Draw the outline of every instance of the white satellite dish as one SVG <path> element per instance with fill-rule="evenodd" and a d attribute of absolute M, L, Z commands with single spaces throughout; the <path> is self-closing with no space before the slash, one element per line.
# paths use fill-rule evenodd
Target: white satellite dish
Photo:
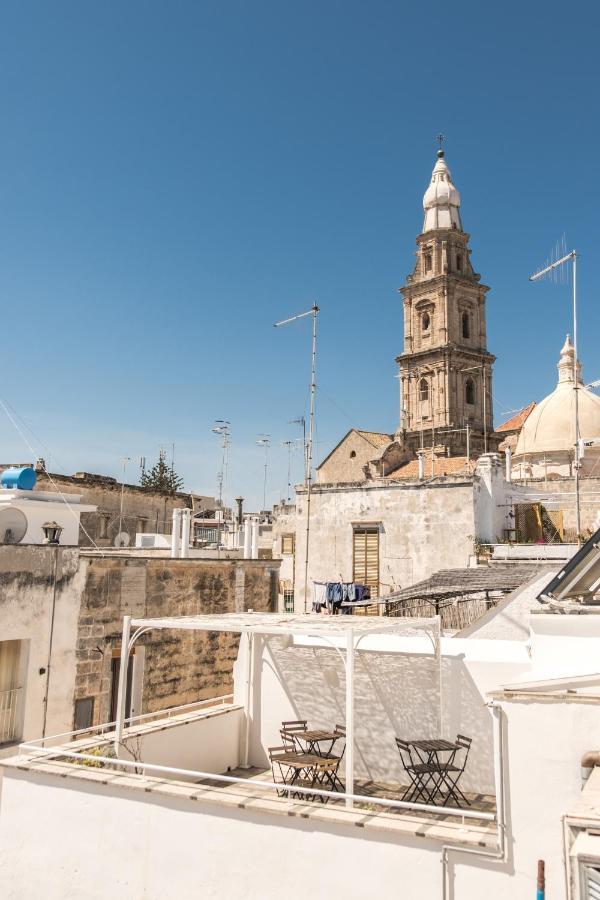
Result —
<path fill-rule="evenodd" d="M 6 507 L 0 511 L 0 544 L 12 544 L 21 542 L 25 536 L 28 524 L 25 514 L 19 509 L 12 507 Z"/>
<path fill-rule="evenodd" d="M 116 535 L 114 542 L 114 546 L 117 548 L 125 548 L 129 546 L 130 541 L 130 537 L 127 532 L 121 531 Z"/>

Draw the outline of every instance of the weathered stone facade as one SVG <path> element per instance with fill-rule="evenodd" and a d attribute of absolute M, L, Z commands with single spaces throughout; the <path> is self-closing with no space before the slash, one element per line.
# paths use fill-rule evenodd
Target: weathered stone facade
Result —
<path fill-rule="evenodd" d="M 79 617 L 75 698 L 94 697 L 94 720 L 96 724 L 110 720 L 112 654 L 119 648 L 124 615 L 155 617 L 234 612 L 252 608 L 258 611 L 274 611 L 276 602 L 278 563 L 270 561 L 129 558 L 119 555 L 101 557 L 84 551 L 81 555 L 87 570 Z M 142 710 L 149 712 L 226 693 L 231 689 L 233 664 L 237 654 L 238 636 L 225 633 L 153 631 L 139 639 L 139 645 L 144 647 Z"/>
<path fill-rule="evenodd" d="M 317 472 L 317 482 L 322 483 L 350 483 L 364 480 L 370 464 L 392 440 L 392 435 L 388 434 L 351 429 L 318 467 Z"/>
<path fill-rule="evenodd" d="M 21 641 L 21 669 L 19 679 L 18 739 L 33 739 L 73 729 L 77 700 L 91 699 L 93 725 L 109 721 L 124 615 L 151 617 L 234 612 L 252 608 L 258 611 L 276 610 L 279 562 L 271 560 L 147 558 L 120 551 L 98 553 L 71 547 L 40 545 L 0 545 L 0 640 Z M 230 692 L 232 669 L 237 653 L 238 637 L 227 634 L 163 630 L 148 633 L 137 643 L 135 677 L 139 689 L 134 708 L 135 715 Z"/>
<path fill-rule="evenodd" d="M 487 349 L 486 317 L 485 306 L 488 287 L 482 284 L 470 261 L 469 235 L 463 231 L 458 218 L 451 227 L 432 226 L 426 213 L 424 232 L 418 236 L 415 268 L 401 289 L 404 305 L 404 351 L 398 356 L 401 396 L 400 427 L 396 437 L 413 453 L 436 440 L 453 456 L 465 455 L 467 448 L 466 425 L 470 429 L 469 452 L 478 455 L 485 450 L 494 450 L 499 442 L 493 433 L 492 366 L 495 358 Z M 450 173 L 440 152 L 431 183 L 441 177 L 459 197 L 450 180 Z"/>

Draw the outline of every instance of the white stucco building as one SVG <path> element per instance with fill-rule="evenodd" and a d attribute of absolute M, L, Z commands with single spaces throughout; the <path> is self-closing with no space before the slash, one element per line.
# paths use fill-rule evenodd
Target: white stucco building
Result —
<path fill-rule="evenodd" d="M 244 614 L 125 620 L 125 636 L 166 629 L 176 641 L 191 630 L 229 630 L 241 635 L 233 695 L 135 720 L 126 728 L 101 726 L 84 734 L 24 744 L 15 758 L 4 760 L 0 804 L 0 892 L 8 898 L 83 896 L 98 900 L 123 893 L 136 898 L 186 900 L 201 896 L 270 900 L 310 891 L 311 897 L 396 900 L 399 888 L 410 900 L 501 898 L 528 900 L 535 892 L 539 860 L 545 862 L 546 896 L 559 900 L 593 900 L 590 886 L 600 869 L 598 797 L 600 728 L 598 656 L 600 652 L 597 552 L 593 543 L 565 569 L 569 596 L 538 601 L 544 587 L 538 575 L 529 587 L 488 615 L 483 627 L 452 638 L 440 634 L 437 620 Z M 331 729 L 334 723 L 345 723 L 347 744 L 338 766 L 343 791 L 318 786 L 287 797 L 269 765 L 269 749 L 280 745 L 282 722 L 305 719 L 310 728 Z M 394 738 L 453 741 L 458 733 L 472 741 L 460 783 L 466 801 L 403 800 L 408 780 Z"/>

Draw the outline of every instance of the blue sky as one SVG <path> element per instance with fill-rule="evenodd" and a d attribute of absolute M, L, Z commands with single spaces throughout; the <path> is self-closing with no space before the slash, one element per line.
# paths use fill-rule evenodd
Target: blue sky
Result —
<path fill-rule="evenodd" d="M 0 293 L 3 313 L 2 394 L 36 434 L 29 443 L 56 470 L 119 473 L 121 456 L 129 456 L 128 480 L 137 480 L 139 460 L 175 443 L 176 465 L 189 488 L 213 494 L 219 462 L 218 438 L 210 431 L 215 417 L 232 421 L 229 496 L 242 493 L 253 507 L 262 499 L 262 449 L 254 443 L 260 433 L 272 434 L 268 499 L 274 503 L 286 489 L 287 457 L 281 442 L 299 433 L 288 421 L 305 413 L 308 404 L 309 322 L 275 331 L 272 322 L 320 303 L 317 458 L 323 457 L 350 426 L 393 431 L 399 404 L 394 357 L 402 350 L 401 305 L 396 290 L 412 267 L 415 238 L 422 225 L 422 199 L 434 161 L 436 132 L 447 134 L 447 159 L 462 196 L 463 223 L 471 235 L 472 261 L 491 291 L 488 302 L 488 346 L 497 356 L 494 386 L 496 419 L 553 389 L 558 353 L 571 322 L 569 287 L 526 280 L 563 234 L 580 252 L 580 350 L 586 381 L 600 377 L 597 347 L 600 323 L 594 276 L 598 215 L 597 38 L 600 14 L 596 4 L 513 3 L 281 2 L 60 2 L 0 6 Z M 31 459 L 31 452 L 2 413 L 2 460 Z"/>

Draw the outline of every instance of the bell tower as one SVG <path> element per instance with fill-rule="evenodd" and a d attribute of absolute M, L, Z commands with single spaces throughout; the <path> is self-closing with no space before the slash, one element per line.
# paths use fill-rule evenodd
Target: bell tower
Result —
<path fill-rule="evenodd" d="M 469 235 L 463 231 L 460 209 L 460 195 L 453 183 L 443 149 L 439 149 L 429 186 L 424 196 L 424 224 L 422 233 L 417 237 L 416 264 L 404 287 L 400 288 L 404 307 L 404 350 L 398 357 L 400 388 L 400 425 L 396 436 L 409 451 L 434 447 L 436 454 L 454 456 L 474 455 L 496 449 L 497 441 L 493 434 L 492 367 L 495 358 L 487 349 L 486 318 L 485 304 L 488 287 L 480 283 L 480 275 L 474 271 L 470 260 Z"/>

